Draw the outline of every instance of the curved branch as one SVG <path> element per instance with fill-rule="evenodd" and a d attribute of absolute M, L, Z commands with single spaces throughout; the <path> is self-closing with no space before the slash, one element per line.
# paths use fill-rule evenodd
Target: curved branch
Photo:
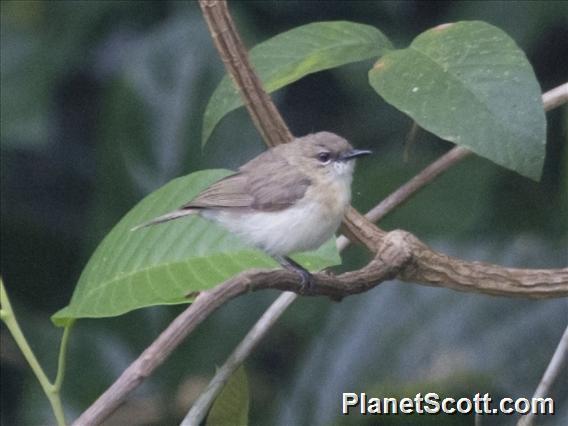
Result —
<path fill-rule="evenodd" d="M 568 296 L 568 268 L 558 269 L 526 269 L 508 268 L 483 262 L 469 262 L 439 253 L 431 249 L 411 234 L 404 232 L 406 236 L 406 248 L 412 251 L 413 262 L 399 274 L 398 278 L 404 281 L 408 281 L 469 292 L 515 297 L 542 298 L 551 298 Z"/>
<path fill-rule="evenodd" d="M 404 231 L 394 231 L 387 233 L 380 232 L 374 243 L 376 254 L 372 261 L 361 269 L 335 276 L 324 273 L 314 274 L 314 289 L 308 296 L 328 296 L 336 300 L 354 294 L 365 292 L 385 281 L 397 277 L 405 281 L 420 282 L 427 285 L 448 288 L 463 291 L 508 296 L 515 296 L 531 298 L 548 298 L 568 296 L 568 268 L 553 270 L 529 270 L 501 267 L 478 262 L 467 262 L 441 254 L 431 249 L 411 234 Z M 191 331 L 220 306 L 239 295 L 252 291 L 267 289 L 287 290 L 302 294 L 302 287 L 296 274 L 285 270 L 250 270 L 237 275 L 211 290 L 200 293 L 195 302 L 173 321 L 163 333 L 142 353 L 140 357 L 123 372 L 121 376 L 74 424 L 79 425 L 94 425 L 99 423 L 117 408 L 128 393 L 136 387 L 159 366 Z"/>

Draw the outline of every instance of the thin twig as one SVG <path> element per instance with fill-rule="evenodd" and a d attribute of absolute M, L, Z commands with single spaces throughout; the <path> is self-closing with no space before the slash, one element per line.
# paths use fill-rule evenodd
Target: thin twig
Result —
<path fill-rule="evenodd" d="M 568 363 L 568 326 L 564 332 L 547 368 L 533 396 L 533 401 L 537 398 L 545 398 L 549 394 L 554 383 Z M 525 416 L 521 417 L 516 426 L 530 426 L 534 424 L 535 414 L 531 412 Z"/>
<path fill-rule="evenodd" d="M 406 138 L 404 150 L 403 155 L 403 162 L 406 163 L 409 161 L 411 149 L 416 142 L 418 133 L 419 133 L 420 127 L 417 122 L 413 120 L 411 127 Z"/>
<path fill-rule="evenodd" d="M 366 214 L 365 217 L 372 222 L 378 222 L 397 207 L 401 205 L 425 186 L 443 173 L 451 167 L 470 155 L 471 151 L 463 147 L 457 146 L 452 149 L 432 163 L 409 181 L 400 187 L 394 192 L 383 200 Z M 337 243 L 338 248 L 342 250 L 350 244 L 350 240 L 344 236 L 339 236 Z"/>
<path fill-rule="evenodd" d="M 225 362 L 222 367 L 217 370 L 215 376 L 210 382 L 206 389 L 195 402 L 182 422 L 180 426 L 198 426 L 207 414 L 212 402 L 221 391 L 235 370 L 241 365 L 243 361 L 254 349 L 278 319 L 293 302 L 297 297 L 296 293 L 288 292 L 284 292 L 271 305 L 235 349 Z"/>
<path fill-rule="evenodd" d="M 74 324 L 74 321 L 71 321 L 64 326 L 63 334 L 62 339 L 60 345 L 60 349 L 58 357 L 58 365 L 56 377 L 54 383 L 54 389 L 58 392 L 60 391 L 63 384 L 65 373 L 66 365 L 67 349 L 71 330 Z"/>

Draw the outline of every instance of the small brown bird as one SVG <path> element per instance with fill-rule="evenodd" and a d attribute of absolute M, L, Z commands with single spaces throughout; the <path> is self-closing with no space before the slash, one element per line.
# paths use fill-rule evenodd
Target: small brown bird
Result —
<path fill-rule="evenodd" d="M 329 132 L 320 132 L 295 139 L 291 142 L 273 147 L 243 165 L 237 172 L 218 181 L 204 190 L 193 199 L 176 210 L 133 228 L 136 229 L 180 218 L 192 214 L 199 214 L 203 217 L 218 223 L 247 242 L 269 254 L 284 267 L 298 273 L 303 287 L 309 287 L 311 283 L 311 274 L 287 256 L 292 253 L 316 249 L 336 232 L 351 201 L 351 187 L 355 158 L 370 154 L 371 151 L 354 149 L 344 138 Z"/>

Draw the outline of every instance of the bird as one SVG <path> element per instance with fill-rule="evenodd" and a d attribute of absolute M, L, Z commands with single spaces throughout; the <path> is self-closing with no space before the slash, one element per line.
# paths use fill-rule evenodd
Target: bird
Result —
<path fill-rule="evenodd" d="M 317 249 L 336 233 L 351 201 L 351 186 L 356 158 L 371 154 L 371 151 L 355 149 L 347 140 L 331 132 L 323 131 L 295 138 L 290 142 L 270 148 L 241 166 L 238 171 L 213 183 L 192 199 L 177 209 L 136 226 L 132 231 L 197 214 L 206 219 L 217 223 L 246 242 L 270 255 L 283 267 L 296 273 L 299 277 L 302 290 L 312 290 L 313 278 L 310 272 L 289 257 L 293 253 Z"/>

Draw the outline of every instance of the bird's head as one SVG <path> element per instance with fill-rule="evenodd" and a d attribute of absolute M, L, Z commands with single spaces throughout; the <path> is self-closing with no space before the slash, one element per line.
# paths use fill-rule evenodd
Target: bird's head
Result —
<path fill-rule="evenodd" d="M 347 140 L 333 133 L 324 131 L 298 138 L 289 144 L 289 150 L 290 160 L 302 167 L 308 174 L 331 178 L 344 178 L 351 179 L 354 169 L 355 159 L 358 157 L 371 154 L 371 151 L 365 150 L 354 149 Z"/>

